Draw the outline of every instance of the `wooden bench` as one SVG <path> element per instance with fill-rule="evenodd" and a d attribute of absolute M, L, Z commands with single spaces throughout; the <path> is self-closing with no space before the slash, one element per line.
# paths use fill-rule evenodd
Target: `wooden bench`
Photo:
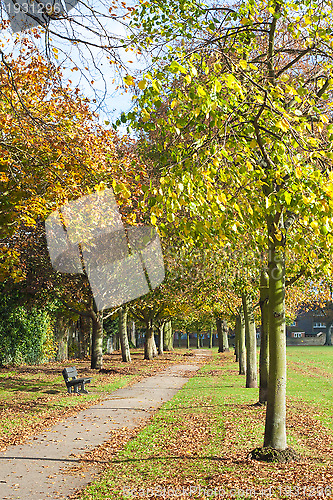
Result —
<path fill-rule="evenodd" d="M 85 388 L 85 384 L 90 382 L 92 378 L 77 378 L 78 374 L 75 367 L 66 367 L 62 372 L 67 388 L 69 394 L 73 392 L 77 394 L 82 394 L 82 393 L 86 394 L 89 392 Z M 79 388 L 80 385 L 80 390 Z"/>

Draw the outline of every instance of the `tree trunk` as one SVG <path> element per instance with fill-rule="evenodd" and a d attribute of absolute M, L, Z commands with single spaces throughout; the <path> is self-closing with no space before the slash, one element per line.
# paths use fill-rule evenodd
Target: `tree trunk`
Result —
<path fill-rule="evenodd" d="M 223 351 L 221 352 L 229 352 L 228 332 L 228 326 L 226 321 L 224 319 L 222 322 L 222 333 Z"/>
<path fill-rule="evenodd" d="M 223 352 L 223 338 L 222 325 L 222 321 L 220 317 L 216 317 L 216 324 L 218 339 L 218 343 L 219 349 L 218 347 L 218 352 Z"/>
<path fill-rule="evenodd" d="M 58 316 L 56 320 L 55 329 L 55 338 L 58 344 L 58 348 L 56 358 L 57 361 L 63 362 L 68 360 L 68 337 L 69 333 L 68 322 L 63 316 Z"/>
<path fill-rule="evenodd" d="M 238 362 L 239 360 L 239 345 L 240 327 L 240 317 L 238 316 L 236 317 L 235 326 L 235 362 Z"/>
<path fill-rule="evenodd" d="M 134 320 L 131 321 L 130 332 L 130 339 L 134 347 L 137 347 L 136 340 L 136 331 L 135 324 Z"/>
<path fill-rule="evenodd" d="M 125 306 L 121 306 L 118 313 L 119 321 L 119 335 L 121 347 L 122 357 L 122 361 L 125 362 L 131 362 L 131 358 L 128 338 L 127 329 L 127 318 L 128 314 L 127 307 Z"/>
<path fill-rule="evenodd" d="M 153 329 L 153 357 L 157 357 L 158 356 L 158 352 L 155 340 L 154 331 L 154 327 Z"/>
<path fill-rule="evenodd" d="M 246 356 L 245 335 L 245 325 L 243 307 L 240 308 L 239 319 L 239 326 L 240 324 L 239 331 L 239 375 L 245 375 L 246 373 Z"/>
<path fill-rule="evenodd" d="M 229 351 L 228 336 L 228 330 L 227 323 L 219 317 L 216 317 L 216 324 L 218 336 L 218 341 L 219 347 L 218 352 L 225 352 Z"/>
<path fill-rule="evenodd" d="M 200 334 L 198 330 L 197 333 L 197 349 L 200 349 Z"/>
<path fill-rule="evenodd" d="M 326 336 L 325 345 L 331 346 L 332 344 L 332 332 L 331 332 L 333 321 L 329 321 L 326 325 Z"/>
<path fill-rule="evenodd" d="M 108 354 L 112 354 L 113 350 L 114 352 L 113 343 L 113 338 L 114 340 L 113 336 L 111 336 L 107 338 L 106 353 Z"/>
<path fill-rule="evenodd" d="M 267 271 L 263 269 L 261 272 L 260 281 L 260 300 L 259 300 L 261 312 L 261 336 L 260 349 L 259 370 L 260 376 L 259 399 L 259 403 L 263 404 L 267 402 L 268 392 L 269 361 L 269 337 L 268 330 L 269 326 L 268 307 L 269 278 Z"/>
<path fill-rule="evenodd" d="M 92 327 L 91 318 L 89 317 L 80 316 L 79 341 L 79 353 L 80 359 L 84 359 L 85 357 L 89 355 L 91 339 L 91 331 Z"/>
<path fill-rule="evenodd" d="M 164 351 L 172 351 L 173 349 L 173 337 L 172 324 L 171 320 L 168 320 L 165 325 L 164 334 Z"/>
<path fill-rule="evenodd" d="M 209 348 L 212 349 L 213 345 L 213 326 L 214 325 L 210 324 L 210 329 L 209 344 Z"/>
<path fill-rule="evenodd" d="M 256 333 L 253 310 L 252 299 L 248 294 L 242 293 L 242 301 L 244 313 L 245 328 L 246 344 L 246 388 L 257 388 L 257 352 Z"/>
<path fill-rule="evenodd" d="M 164 333 L 165 323 L 163 322 L 161 323 L 160 323 L 158 328 L 159 334 L 159 340 L 158 353 L 159 355 L 163 355 L 164 352 L 163 348 L 164 342 Z"/>
<path fill-rule="evenodd" d="M 187 344 L 187 349 L 191 348 L 190 347 L 190 335 L 189 330 L 186 330 Z"/>
<path fill-rule="evenodd" d="M 92 336 L 91 359 L 91 369 L 101 369 L 103 364 L 103 328 L 102 321 L 101 317 L 99 313 L 93 311 L 91 319 L 92 319 Z"/>
<path fill-rule="evenodd" d="M 271 447 L 278 450 L 283 450 L 287 448 L 286 435 L 286 346 L 285 323 L 285 262 L 284 243 L 281 239 L 281 233 L 272 217 L 269 217 L 267 221 L 269 248 L 269 300 L 268 304 L 269 324 L 269 373 L 268 396 L 266 416 L 264 446 Z"/>
<path fill-rule="evenodd" d="M 145 344 L 144 347 L 144 359 L 148 360 L 152 360 L 154 356 L 154 346 L 155 344 L 153 332 L 153 325 L 152 320 L 149 320 L 146 324 Z"/>

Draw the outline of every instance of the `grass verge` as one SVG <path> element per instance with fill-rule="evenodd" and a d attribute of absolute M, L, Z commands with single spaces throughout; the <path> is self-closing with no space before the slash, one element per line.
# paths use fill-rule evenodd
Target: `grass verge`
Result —
<path fill-rule="evenodd" d="M 213 360 L 202 368 L 174 398 L 163 406 L 140 433 L 128 441 L 124 448 L 113 457 L 101 478 L 78 495 L 79 500 L 93 500 L 158 499 L 185 498 L 189 500 L 226 498 L 243 499 L 286 499 L 333 498 L 333 442 L 330 417 L 333 413 L 332 386 L 326 380 L 332 381 L 333 349 L 317 347 L 312 355 L 310 347 L 293 347 L 288 349 L 288 367 L 289 374 L 287 419 L 289 444 L 304 456 L 301 462 L 286 464 L 270 464 L 253 461 L 248 458 L 249 451 L 263 443 L 265 408 L 254 406 L 258 398 L 257 389 L 246 389 L 244 377 L 239 376 L 232 354 L 215 355 Z"/>
<path fill-rule="evenodd" d="M 170 364 L 182 362 L 185 349 L 174 353 L 168 353 L 151 361 L 143 360 L 143 350 L 134 350 L 132 354 L 132 364 L 123 364 L 119 352 L 104 357 L 104 368 L 102 372 L 91 370 L 89 360 L 71 360 L 64 363 L 50 363 L 37 366 L 27 366 L 4 368 L 0 368 L 0 418 L 2 424 L 0 428 L 0 450 L 4 450 L 7 446 L 21 443 L 30 436 L 48 428 L 63 419 L 75 414 L 79 411 L 92 405 L 104 398 L 107 394 L 116 389 L 127 385 L 161 370 Z M 82 396 L 67 393 L 66 387 L 61 373 L 63 368 L 71 365 L 75 365 L 80 376 L 92 377 L 92 381 L 87 387 L 89 394 Z"/>

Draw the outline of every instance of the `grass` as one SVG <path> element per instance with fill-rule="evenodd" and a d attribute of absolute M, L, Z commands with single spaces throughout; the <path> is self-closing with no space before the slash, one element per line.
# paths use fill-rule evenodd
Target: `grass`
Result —
<path fill-rule="evenodd" d="M 211 362 L 202 367 L 199 371 L 176 396 L 158 411 L 147 426 L 135 437 L 129 441 L 111 462 L 102 477 L 79 495 L 80 500 L 120 500 L 145 498 L 150 487 L 150 498 L 173 498 L 183 492 L 186 499 L 240 498 L 245 499 L 267 498 L 271 487 L 271 498 L 292 499 L 319 498 L 321 490 L 329 485 L 333 476 L 332 451 L 333 440 L 331 435 L 333 407 L 332 384 L 333 349 L 322 347 L 289 347 L 288 352 L 288 443 L 304 456 L 303 462 L 288 464 L 263 464 L 247 459 L 248 451 L 262 445 L 265 419 L 265 408 L 254 406 L 258 398 L 257 389 L 244 389 L 245 379 L 237 374 L 237 366 L 231 353 L 220 355 L 215 350 Z M 216 495 L 220 488 L 220 496 Z"/>
<path fill-rule="evenodd" d="M 129 384 L 143 377 L 160 370 L 170 363 L 176 363 L 183 358 L 184 351 L 173 353 L 167 353 L 162 357 L 152 361 L 143 360 L 143 350 L 134 350 L 132 354 L 133 361 L 129 366 L 122 363 L 120 353 L 115 353 L 104 357 L 104 372 L 89 369 L 89 360 L 73 360 L 62 363 L 52 363 L 36 366 L 27 366 L 4 368 L 0 368 L 0 418 L 2 424 L 0 428 L 0 449 L 4 450 L 9 445 L 21 443 L 28 437 L 68 416 L 72 415 L 104 398 L 111 391 Z M 61 372 L 64 366 L 75 364 L 80 376 L 92 377 L 92 381 L 87 387 L 89 394 L 82 396 L 67 393 L 66 387 Z"/>

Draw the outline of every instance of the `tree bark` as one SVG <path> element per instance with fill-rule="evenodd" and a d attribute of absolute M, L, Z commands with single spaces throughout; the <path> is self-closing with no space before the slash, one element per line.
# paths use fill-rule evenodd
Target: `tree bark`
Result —
<path fill-rule="evenodd" d="M 222 322 L 221 318 L 217 316 L 216 319 L 216 324 L 218 339 L 218 343 L 219 349 L 218 347 L 218 352 L 223 352 L 223 337 L 222 326 Z"/>
<path fill-rule="evenodd" d="M 247 293 L 242 293 L 242 301 L 244 313 L 245 326 L 246 346 L 246 388 L 257 388 L 257 350 L 256 333 L 253 310 L 252 299 Z"/>
<path fill-rule="evenodd" d="M 214 325 L 210 324 L 210 329 L 209 344 L 209 348 L 212 349 L 213 345 L 213 326 Z"/>
<path fill-rule="evenodd" d="M 197 349 L 200 349 L 200 333 L 198 329 L 197 332 Z"/>
<path fill-rule="evenodd" d="M 168 320 L 165 325 L 164 336 L 164 351 L 172 351 L 173 349 L 173 337 L 172 324 L 171 320 Z"/>
<path fill-rule="evenodd" d="M 68 360 L 68 336 L 69 332 L 68 325 L 68 321 L 62 316 L 58 316 L 56 320 L 55 329 L 55 338 L 58 344 L 58 348 L 56 358 L 57 361 L 63 362 Z"/>
<path fill-rule="evenodd" d="M 80 316 L 79 341 L 79 353 L 80 359 L 84 359 L 85 357 L 89 355 L 90 346 L 91 340 L 91 332 L 92 326 L 90 317 Z"/>
<path fill-rule="evenodd" d="M 155 340 L 154 331 L 154 327 L 153 329 L 153 357 L 157 357 L 158 356 L 158 352 Z"/>
<path fill-rule="evenodd" d="M 188 329 L 186 330 L 187 344 L 187 349 L 191 348 L 190 347 L 190 334 Z"/>
<path fill-rule="evenodd" d="M 238 362 L 239 360 L 239 345 L 240 327 L 240 320 L 239 316 L 236 317 L 235 326 L 235 362 Z"/>
<path fill-rule="evenodd" d="M 333 321 L 329 321 L 326 325 L 326 339 L 324 345 L 331 346 L 332 344 L 332 332 L 331 332 Z"/>
<path fill-rule="evenodd" d="M 269 334 L 268 330 L 269 326 L 268 305 L 269 279 L 267 271 L 263 269 L 261 272 L 260 281 L 260 300 L 259 300 L 261 312 L 261 338 L 260 347 L 259 370 L 260 375 L 259 394 L 259 403 L 263 404 L 267 402 L 268 394 L 269 359 Z"/>
<path fill-rule="evenodd" d="M 239 375 L 245 375 L 246 373 L 246 356 L 245 335 L 245 325 L 243 307 L 240 308 L 239 319 L 239 325 L 240 323 L 239 332 Z"/>
<path fill-rule="evenodd" d="M 98 312 L 92 311 L 91 317 L 92 321 L 92 336 L 91 359 L 91 369 L 102 369 L 103 363 L 103 328 L 101 315 Z"/>
<path fill-rule="evenodd" d="M 122 361 L 125 362 L 131 362 L 131 358 L 127 330 L 127 321 L 128 311 L 126 306 L 121 306 L 118 313 L 119 323 L 119 335 L 121 347 L 122 357 Z"/>
<path fill-rule="evenodd" d="M 144 359 L 148 360 L 152 360 L 154 357 L 154 346 L 155 344 L 153 332 L 153 324 L 152 320 L 148 320 L 146 323 L 145 346 L 144 344 Z"/>
<path fill-rule="evenodd" d="M 164 351 L 163 349 L 164 341 L 164 334 L 165 322 L 161 322 L 158 327 L 159 337 L 158 355 L 163 355 Z"/>
<path fill-rule="evenodd" d="M 264 446 L 273 448 L 279 450 L 283 450 L 287 448 L 286 433 L 286 346 L 285 323 L 285 265 L 284 236 L 281 242 L 281 232 L 271 215 L 267 220 L 269 248 L 269 300 L 268 304 L 269 324 L 269 372 L 268 395 L 266 416 Z M 280 224 L 283 224 L 281 215 Z"/>
<path fill-rule="evenodd" d="M 226 321 L 224 319 L 222 322 L 222 333 L 223 351 L 221 352 L 229 352 L 229 348 L 228 333 L 228 326 Z"/>

